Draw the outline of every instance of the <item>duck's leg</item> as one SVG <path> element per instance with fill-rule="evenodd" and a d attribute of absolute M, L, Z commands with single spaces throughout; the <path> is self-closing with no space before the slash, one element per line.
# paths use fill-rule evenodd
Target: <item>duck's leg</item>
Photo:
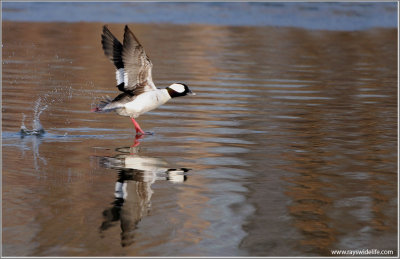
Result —
<path fill-rule="evenodd" d="M 136 135 L 135 138 L 134 142 L 131 146 L 131 155 L 134 155 L 135 154 L 134 149 L 135 148 L 140 145 L 140 141 L 138 141 L 144 137 L 144 135 Z"/>
<path fill-rule="evenodd" d="M 138 134 L 139 133 L 143 135 L 145 135 L 145 133 L 141 128 L 134 118 L 131 118 L 132 122 L 134 125 L 136 132 L 137 136 Z"/>

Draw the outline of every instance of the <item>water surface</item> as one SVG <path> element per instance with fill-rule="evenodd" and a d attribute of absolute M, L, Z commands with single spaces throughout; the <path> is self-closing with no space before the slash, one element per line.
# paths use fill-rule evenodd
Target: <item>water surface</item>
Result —
<path fill-rule="evenodd" d="M 101 23 L 35 23 L 3 22 L 2 136 L 3 210 L 3 255 L 14 256 L 290 256 L 330 255 L 330 249 L 396 249 L 397 245 L 397 35 L 395 29 L 372 29 L 361 31 L 319 31 L 293 28 L 197 25 L 130 25 L 153 61 L 153 78 L 159 88 L 177 81 L 187 83 L 197 96 L 175 99 L 138 119 L 144 130 L 155 133 L 135 140 L 133 126 L 128 118 L 107 114 L 92 114 L 89 109 L 104 96 L 117 95 L 113 66 L 103 55 L 100 43 Z M 30 129 L 35 117 L 35 105 L 43 110 L 39 118 L 45 132 L 42 136 L 21 136 L 19 132 L 22 122 Z M 110 29 L 121 39 L 124 24 L 111 24 Z"/>
<path fill-rule="evenodd" d="M 249 26 L 279 26 L 326 30 L 363 30 L 376 27 L 397 28 L 397 2 L 390 2 L 78 2 L 3 2 L 3 19 L 9 21 L 61 22 L 92 22 L 125 23 L 192 24 L 199 24 Z"/>

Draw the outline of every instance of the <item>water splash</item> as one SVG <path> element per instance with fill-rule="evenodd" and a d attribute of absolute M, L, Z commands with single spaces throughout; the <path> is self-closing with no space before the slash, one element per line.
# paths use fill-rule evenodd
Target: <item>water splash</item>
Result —
<path fill-rule="evenodd" d="M 29 135 L 33 135 L 40 136 L 44 134 L 45 132 L 43 127 L 40 122 L 40 115 L 48 108 L 48 104 L 42 104 L 42 98 L 40 97 L 35 101 L 34 112 L 34 117 L 32 123 L 32 130 L 30 130 L 26 127 L 24 122 L 25 122 L 26 115 L 22 114 L 23 116 L 20 131 L 22 137 Z"/>
<path fill-rule="evenodd" d="M 40 121 L 40 117 L 43 112 L 48 109 L 50 104 L 51 105 L 57 102 L 63 102 L 67 99 L 68 100 L 72 100 L 74 89 L 70 86 L 68 87 L 61 87 L 55 88 L 41 96 L 35 101 L 33 112 L 34 111 L 33 115 L 32 128 L 31 130 L 26 127 L 24 122 L 25 122 L 26 115 L 24 113 L 23 116 L 20 131 L 22 137 L 29 135 L 42 136 L 45 132 L 45 131 Z"/>

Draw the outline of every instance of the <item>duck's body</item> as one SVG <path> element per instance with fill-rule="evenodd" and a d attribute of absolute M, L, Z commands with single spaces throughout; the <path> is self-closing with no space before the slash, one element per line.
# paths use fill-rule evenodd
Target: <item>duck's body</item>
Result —
<path fill-rule="evenodd" d="M 162 105 L 172 98 L 171 97 L 166 89 L 158 89 L 151 91 L 145 92 L 139 95 L 132 95 L 128 93 L 124 93 L 117 96 L 114 100 L 110 100 L 106 105 L 100 109 L 103 111 L 108 111 L 115 110 L 118 115 L 124 116 L 128 116 L 132 118 L 136 118 L 143 114 L 156 108 Z"/>
<path fill-rule="evenodd" d="M 140 44 L 137 39 L 126 25 L 125 29 L 123 45 L 113 36 L 106 26 L 103 26 L 102 44 L 105 55 L 113 62 L 116 67 L 116 72 L 117 88 L 123 93 L 112 99 L 107 99 L 101 102 L 93 111 L 98 112 L 104 112 L 115 111 L 122 116 L 129 116 L 134 124 L 136 130 L 136 134 L 145 134 L 136 121 L 135 118 L 162 105 L 172 98 L 192 94 L 188 86 L 182 83 L 175 83 L 164 89 L 157 89 L 152 80 L 152 65 L 151 61 L 145 53 L 144 49 Z"/>
<path fill-rule="evenodd" d="M 151 92 L 146 92 L 136 97 L 133 101 L 126 103 L 125 108 L 125 112 L 130 116 L 134 118 L 136 118 L 140 115 L 157 108 L 158 107 L 162 105 L 168 101 L 172 98 L 166 89 L 160 89 L 162 90 L 149 91 Z"/>

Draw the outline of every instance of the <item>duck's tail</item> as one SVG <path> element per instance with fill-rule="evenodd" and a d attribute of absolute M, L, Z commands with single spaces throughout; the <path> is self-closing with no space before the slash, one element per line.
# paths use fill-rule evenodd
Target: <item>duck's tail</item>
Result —
<path fill-rule="evenodd" d="M 91 112 L 108 112 L 115 109 L 115 107 L 109 107 L 113 100 L 108 96 L 106 96 L 96 107 L 91 109 Z"/>

